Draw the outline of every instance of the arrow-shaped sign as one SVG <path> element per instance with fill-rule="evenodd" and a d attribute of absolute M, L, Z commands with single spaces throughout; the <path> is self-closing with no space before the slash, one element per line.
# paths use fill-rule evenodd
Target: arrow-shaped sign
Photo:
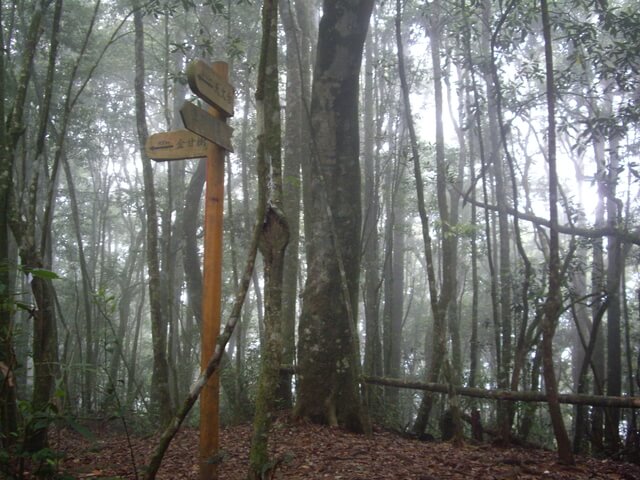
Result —
<path fill-rule="evenodd" d="M 220 146 L 228 151 L 233 152 L 233 148 L 231 142 L 231 137 L 233 129 L 223 121 L 214 117 L 204 110 L 189 102 L 185 102 L 180 111 L 185 127 L 192 132 Z"/>
<path fill-rule="evenodd" d="M 145 146 L 145 152 L 149 158 L 160 161 L 186 159 L 207 157 L 207 147 L 209 142 L 204 138 L 187 130 L 176 130 L 154 134 L 148 137 Z"/>
<path fill-rule="evenodd" d="M 197 60 L 190 63 L 187 68 L 187 75 L 189 86 L 194 93 L 212 106 L 220 110 L 228 116 L 233 116 L 234 102 L 234 87 L 214 73 L 212 68 L 209 64 L 202 60 Z"/>

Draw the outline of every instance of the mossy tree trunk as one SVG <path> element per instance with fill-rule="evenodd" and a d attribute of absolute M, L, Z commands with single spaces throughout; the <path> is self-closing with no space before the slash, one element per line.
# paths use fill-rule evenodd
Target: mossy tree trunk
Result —
<path fill-rule="evenodd" d="M 31 407 L 34 412 L 46 413 L 49 408 L 58 369 L 57 334 L 53 286 L 49 275 L 39 275 L 34 270 L 47 268 L 36 237 L 37 184 L 26 182 L 23 192 L 13 191 L 17 181 L 12 177 L 16 171 L 17 151 L 27 128 L 25 121 L 29 85 L 32 79 L 34 59 L 36 55 L 43 24 L 50 3 L 42 0 L 36 3 L 32 11 L 27 33 L 22 46 L 20 68 L 16 83 L 11 91 L 5 81 L 7 73 L 3 67 L 1 74 L 0 93 L 4 99 L 11 98 L 14 103 L 2 106 L 1 124 L 0 161 L 0 199 L 4 204 L 1 215 L 0 225 L 2 240 L 0 244 L 0 264 L 9 260 L 9 239 L 7 227 L 9 227 L 17 244 L 22 268 L 28 278 L 34 305 L 32 313 L 33 323 L 32 355 L 34 367 L 33 392 Z M 34 423 L 26 425 L 25 431 L 24 450 L 33 452 L 48 447 L 48 427 Z M 1 394 L 8 403 L 2 407 L 2 413 L 10 423 L 5 427 L 15 431 L 15 386 L 9 386 L 11 376 L 5 382 L 8 388 Z M 41 121 L 37 132 L 38 146 L 44 145 L 51 90 L 47 88 L 47 93 L 42 100 Z M 0 330 L 3 342 L 11 342 L 11 306 L 2 303 Z M 54 22 L 50 56 L 55 62 L 56 52 L 54 45 L 59 25 L 59 14 Z M 10 368 L 14 360 L 12 347 L 9 343 L 5 361 Z M 0 281 L 8 288 L 10 276 L 8 272 Z M 8 48 L 2 48 L 2 67 Z M 23 200 L 19 206 L 17 198 L 20 194 Z M 0 46 L 4 46 L 4 39 L 0 39 Z M 1 264 L 0 270 L 8 267 Z M 44 237 L 51 232 L 43 232 Z"/>
<path fill-rule="evenodd" d="M 356 320 L 360 263 L 361 204 L 358 107 L 360 70 L 364 44 L 374 0 L 325 0 L 320 25 L 312 91 L 311 115 L 312 147 L 310 174 L 304 185 L 307 271 L 299 329 L 298 355 L 300 371 L 296 415 L 316 422 L 343 426 L 354 431 L 366 431 L 367 424 L 362 407 L 358 386 L 360 370 Z"/>
<path fill-rule="evenodd" d="M 278 0 L 265 0 L 263 4 L 263 32 L 256 98 L 259 131 L 257 156 L 259 204 L 257 210 L 257 220 L 263 222 L 258 246 L 263 258 L 264 274 L 264 340 L 262 344 L 260 376 L 258 384 L 248 478 L 253 479 L 271 478 L 270 471 L 274 468 L 268 456 L 268 436 L 276 405 L 275 399 L 279 380 L 282 351 L 282 295 L 285 248 L 289 239 L 289 227 L 282 209 L 282 183 L 280 110 L 278 89 L 277 37 Z"/>

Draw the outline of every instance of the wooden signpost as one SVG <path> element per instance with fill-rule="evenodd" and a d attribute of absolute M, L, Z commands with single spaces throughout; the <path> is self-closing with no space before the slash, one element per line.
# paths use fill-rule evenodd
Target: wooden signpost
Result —
<path fill-rule="evenodd" d="M 191 89 L 197 96 L 205 101 L 210 105 L 228 116 L 233 116 L 234 93 L 234 89 L 226 80 L 227 76 L 222 75 L 217 71 L 202 60 L 197 60 L 190 63 L 187 69 L 187 76 L 189 85 Z"/>
<path fill-rule="evenodd" d="M 228 65 L 224 62 L 216 62 L 211 66 L 201 60 L 190 63 L 187 72 L 189 84 L 195 94 L 210 105 L 207 112 L 189 102 L 185 102 L 180 112 L 187 131 L 182 130 L 151 135 L 145 147 L 148 157 L 157 160 L 173 160 L 203 156 L 207 158 L 204 229 L 203 290 L 201 340 L 201 366 L 203 370 L 214 352 L 220 329 L 221 305 L 221 291 L 224 182 L 224 162 L 225 150 L 232 151 L 231 138 L 232 130 L 226 123 L 225 119 L 233 115 L 234 89 L 228 82 Z M 215 372 L 200 394 L 200 480 L 210 480 L 218 478 L 216 460 L 219 448 L 219 376 Z"/>
<path fill-rule="evenodd" d="M 208 141 L 204 138 L 187 130 L 177 130 L 168 132 L 159 133 L 149 136 L 145 146 L 145 150 L 148 157 L 158 161 L 176 160 L 207 157 Z"/>
<path fill-rule="evenodd" d="M 197 135 L 216 144 L 225 149 L 232 152 L 231 137 L 233 129 L 227 125 L 224 121 L 213 116 L 208 112 L 200 108 L 189 102 L 185 102 L 180 111 L 183 122 L 186 128 Z"/>

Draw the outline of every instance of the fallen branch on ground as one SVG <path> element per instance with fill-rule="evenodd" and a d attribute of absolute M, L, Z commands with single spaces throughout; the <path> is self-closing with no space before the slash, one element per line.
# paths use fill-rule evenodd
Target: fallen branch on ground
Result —
<path fill-rule="evenodd" d="M 154 480 L 159 469 L 166 450 L 189 412 L 197 400 L 202 390 L 213 373 L 219 368 L 225 348 L 241 315 L 242 308 L 250 283 L 256 259 L 258 242 L 261 231 L 261 225 L 259 222 L 254 228 L 253 234 L 243 275 L 230 315 L 223 332 L 219 338 L 214 352 L 209 360 L 206 368 L 192 386 L 188 395 L 181 407 L 164 431 L 154 451 L 144 476 L 144 480 Z"/>

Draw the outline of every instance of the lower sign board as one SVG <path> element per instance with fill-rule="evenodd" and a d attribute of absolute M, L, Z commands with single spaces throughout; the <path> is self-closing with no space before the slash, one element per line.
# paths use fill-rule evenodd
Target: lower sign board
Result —
<path fill-rule="evenodd" d="M 192 132 L 220 146 L 228 151 L 233 152 L 233 148 L 231 142 L 231 137 L 233 129 L 227 125 L 224 121 L 214 117 L 206 111 L 189 102 L 185 102 L 180 111 L 185 127 Z"/>
<path fill-rule="evenodd" d="M 209 142 L 204 138 L 187 130 L 176 130 L 154 134 L 148 137 L 145 146 L 146 155 L 150 158 L 158 161 L 175 160 L 206 157 Z"/>

